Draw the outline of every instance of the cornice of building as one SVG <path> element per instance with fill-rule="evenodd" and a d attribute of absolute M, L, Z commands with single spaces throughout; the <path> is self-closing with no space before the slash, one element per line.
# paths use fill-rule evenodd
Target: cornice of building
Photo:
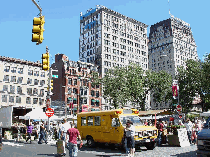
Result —
<path fill-rule="evenodd" d="M 16 63 L 17 65 L 17 63 L 26 65 L 30 65 L 34 66 L 41 67 L 41 65 L 40 61 L 35 62 L 24 60 L 13 58 L 2 56 L 0 56 L 0 60 L 4 62 L 9 62 Z"/>

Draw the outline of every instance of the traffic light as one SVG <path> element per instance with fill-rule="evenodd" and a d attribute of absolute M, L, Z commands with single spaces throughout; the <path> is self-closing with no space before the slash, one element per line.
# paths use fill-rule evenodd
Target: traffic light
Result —
<path fill-rule="evenodd" d="M 50 66 L 49 57 L 49 53 L 44 53 L 46 54 L 42 54 L 42 70 L 49 70 Z"/>
<path fill-rule="evenodd" d="M 41 44 L 43 42 L 44 38 L 43 37 L 44 27 L 45 19 L 44 21 L 44 16 L 39 16 L 41 17 L 35 17 L 33 20 L 33 25 L 32 34 L 33 32 L 32 37 L 32 42 L 37 42 L 37 44 Z"/>
<path fill-rule="evenodd" d="M 53 79 L 51 79 L 51 85 L 50 83 L 51 90 L 52 92 L 53 88 Z"/>

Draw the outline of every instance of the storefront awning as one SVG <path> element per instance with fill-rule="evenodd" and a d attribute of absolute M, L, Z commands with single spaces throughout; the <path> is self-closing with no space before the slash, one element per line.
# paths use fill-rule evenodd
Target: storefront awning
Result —
<path fill-rule="evenodd" d="M 97 102 L 93 99 L 90 101 L 95 102 Z"/>
<path fill-rule="evenodd" d="M 96 102 L 99 102 L 99 100 L 96 100 Z"/>
<path fill-rule="evenodd" d="M 75 100 L 77 100 L 77 98 L 72 99 Z"/>
<path fill-rule="evenodd" d="M 73 99 L 69 97 L 68 100 L 72 100 Z"/>

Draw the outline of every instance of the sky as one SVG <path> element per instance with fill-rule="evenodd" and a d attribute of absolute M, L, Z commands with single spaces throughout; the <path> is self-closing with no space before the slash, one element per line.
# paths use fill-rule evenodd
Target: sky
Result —
<path fill-rule="evenodd" d="M 44 40 L 42 44 L 38 45 L 34 42 L 31 41 L 32 37 L 33 18 L 38 16 L 39 11 L 31 0 L 0 0 L 0 56 L 12 57 L 35 62 L 39 60 L 41 63 L 41 55 L 46 52 L 46 45 L 49 49 L 51 58 L 50 62 L 53 63 L 55 54 L 59 53 L 67 55 L 71 61 L 79 61 L 80 12 L 85 14 L 88 9 L 97 7 L 95 5 L 101 5 L 148 25 L 147 34 L 149 37 L 150 26 L 160 21 L 170 18 L 169 9 L 172 15 L 185 21 L 190 24 L 197 47 L 198 56 L 202 61 L 204 55 L 210 53 L 210 28 L 209 30 L 210 22 L 209 17 L 210 13 L 209 10 L 210 0 L 204 0 L 200 1 L 196 0 L 124 0 L 82 0 L 78 1 L 74 0 L 36 0 L 42 9 L 42 13 L 45 17 L 44 34 Z"/>

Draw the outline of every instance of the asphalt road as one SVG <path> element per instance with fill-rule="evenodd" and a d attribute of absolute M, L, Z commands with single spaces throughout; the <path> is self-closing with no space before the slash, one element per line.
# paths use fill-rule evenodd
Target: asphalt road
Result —
<path fill-rule="evenodd" d="M 58 157 L 57 152 L 57 148 L 55 144 L 55 143 L 44 144 L 40 145 L 35 142 L 35 141 L 31 144 L 22 143 L 10 142 L 3 142 L 3 148 L 1 152 L 0 153 L 0 157 L 52 157 Z M 165 145 L 161 147 L 157 147 L 153 150 L 148 150 L 142 146 L 140 150 L 136 150 L 135 156 L 138 157 L 172 157 L 170 156 L 177 157 L 196 157 L 196 152 L 197 148 L 196 145 L 185 147 L 177 147 Z M 126 156 L 126 154 L 122 151 L 110 146 L 99 145 L 98 144 L 96 148 L 89 148 L 85 146 L 84 146 L 80 149 L 78 153 L 78 157 L 113 157 Z M 68 156 L 68 151 L 66 148 L 67 154 L 66 156 Z"/>

